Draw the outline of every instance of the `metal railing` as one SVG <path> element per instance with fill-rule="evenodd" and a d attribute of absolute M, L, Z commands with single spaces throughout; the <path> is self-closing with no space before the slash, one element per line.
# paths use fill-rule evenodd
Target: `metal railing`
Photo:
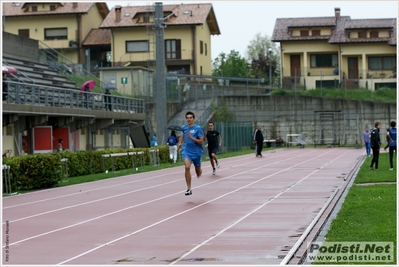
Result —
<path fill-rule="evenodd" d="M 105 110 L 109 107 L 111 112 L 134 113 L 144 113 L 144 100 L 135 98 L 129 98 L 110 95 L 106 95 L 102 93 L 86 92 L 76 90 L 64 89 L 54 87 L 8 81 L 8 92 L 2 92 L 7 95 L 6 97 L 6 103 L 21 104 L 36 106 L 46 106 L 70 108 L 83 108 L 95 110 Z M 109 97 L 109 102 L 105 103 L 105 96 Z"/>
<path fill-rule="evenodd" d="M 35 81 L 24 73 L 20 71 L 19 70 L 18 75 L 12 74 L 6 74 L 14 79 L 19 81 L 20 82 L 26 82 L 35 84 Z M 12 64 L 3 59 L 2 62 L 6 64 L 7 65 L 11 66 Z"/>
<path fill-rule="evenodd" d="M 206 109 L 198 119 L 196 120 L 196 124 L 200 125 L 203 129 L 207 129 L 208 119 L 212 113 L 213 111 L 213 107 L 212 105 L 213 101 Z"/>
<path fill-rule="evenodd" d="M 61 74 L 65 76 L 71 81 L 76 83 L 79 87 L 87 80 L 94 80 L 98 86 L 102 89 L 102 93 L 108 85 L 104 83 L 96 76 L 92 74 L 86 70 L 79 64 L 75 63 L 54 49 L 50 47 L 42 41 L 38 40 L 39 46 L 39 61 L 44 64 L 57 71 Z M 115 93 L 121 95 L 116 90 Z M 80 66 L 79 68 L 76 66 Z"/>

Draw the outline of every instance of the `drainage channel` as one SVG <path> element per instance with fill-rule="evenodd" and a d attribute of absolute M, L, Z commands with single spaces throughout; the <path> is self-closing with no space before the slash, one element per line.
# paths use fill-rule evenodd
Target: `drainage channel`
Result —
<path fill-rule="evenodd" d="M 308 244 L 315 241 L 324 241 L 332 221 L 336 216 L 340 209 L 344 201 L 349 190 L 352 185 L 357 174 L 366 157 L 364 156 L 360 156 L 356 164 L 347 175 L 343 176 L 344 183 L 341 184 L 340 188 L 335 189 L 327 202 L 323 207 L 298 240 L 290 250 L 281 262 L 280 265 L 289 265 L 293 264 L 298 265 L 300 264 L 307 265 L 312 263 L 306 261 Z"/>

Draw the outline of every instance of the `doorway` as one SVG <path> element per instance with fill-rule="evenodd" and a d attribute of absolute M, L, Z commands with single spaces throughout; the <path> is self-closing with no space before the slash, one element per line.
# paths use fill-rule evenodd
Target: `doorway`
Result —
<path fill-rule="evenodd" d="M 358 79 L 358 58 L 356 57 L 349 57 L 348 60 L 348 79 Z"/>
<path fill-rule="evenodd" d="M 291 77 L 295 77 L 296 78 L 301 76 L 300 59 L 300 55 L 291 55 L 290 58 L 290 63 Z"/>

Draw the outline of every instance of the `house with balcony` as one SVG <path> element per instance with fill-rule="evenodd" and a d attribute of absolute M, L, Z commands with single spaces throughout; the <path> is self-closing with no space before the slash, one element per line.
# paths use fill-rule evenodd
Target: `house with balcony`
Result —
<path fill-rule="evenodd" d="M 380 88 L 396 88 L 396 56 L 397 36 L 396 32 L 397 18 L 379 19 L 352 19 L 348 16 L 341 16 L 341 9 L 336 7 L 334 17 L 277 18 L 271 41 L 280 43 L 281 55 L 281 82 L 283 88 L 292 89 L 296 86 L 306 89 L 313 89 L 323 87 L 335 87 L 341 85 L 348 89 L 355 88 L 366 88 L 374 91 Z"/>
<path fill-rule="evenodd" d="M 73 63 L 86 67 L 88 59 L 98 65 L 106 61 L 106 54 L 110 49 L 110 32 L 106 30 L 102 30 L 98 29 L 100 25 L 109 12 L 108 5 L 104 2 L 3 2 L 3 30 L 6 32 L 27 37 L 39 41 L 39 45 L 41 49 L 54 49 L 59 52 Z M 49 60 L 53 60 L 49 55 Z"/>
<path fill-rule="evenodd" d="M 219 35 L 220 31 L 212 5 L 207 3 L 189 4 L 183 4 L 163 5 L 164 40 L 165 72 L 175 72 L 184 74 L 205 75 L 211 75 L 212 71 L 211 42 L 211 35 Z M 154 29 L 155 11 L 155 5 L 145 5 L 141 6 L 115 6 L 100 25 L 100 29 L 111 29 L 112 68 L 106 70 L 102 78 L 105 84 L 114 84 L 118 89 L 123 77 L 128 75 L 130 68 L 146 68 L 155 71 L 156 51 L 156 33 Z M 126 87 L 130 87 L 130 82 L 134 79 L 127 79 Z"/>

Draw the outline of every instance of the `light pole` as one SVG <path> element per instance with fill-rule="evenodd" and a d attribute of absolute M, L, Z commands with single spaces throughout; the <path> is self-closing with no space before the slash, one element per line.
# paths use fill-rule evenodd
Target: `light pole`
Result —
<path fill-rule="evenodd" d="M 268 51 L 269 67 L 269 77 L 270 89 L 270 93 L 272 93 L 272 67 L 271 60 L 272 48 L 269 48 Z"/>
<path fill-rule="evenodd" d="M 251 61 L 248 60 L 247 62 L 247 66 L 246 71 L 247 69 L 246 77 L 247 75 L 246 80 L 246 86 L 247 96 L 249 95 L 248 88 L 248 82 L 249 68 L 250 68 L 252 64 L 251 65 Z"/>

